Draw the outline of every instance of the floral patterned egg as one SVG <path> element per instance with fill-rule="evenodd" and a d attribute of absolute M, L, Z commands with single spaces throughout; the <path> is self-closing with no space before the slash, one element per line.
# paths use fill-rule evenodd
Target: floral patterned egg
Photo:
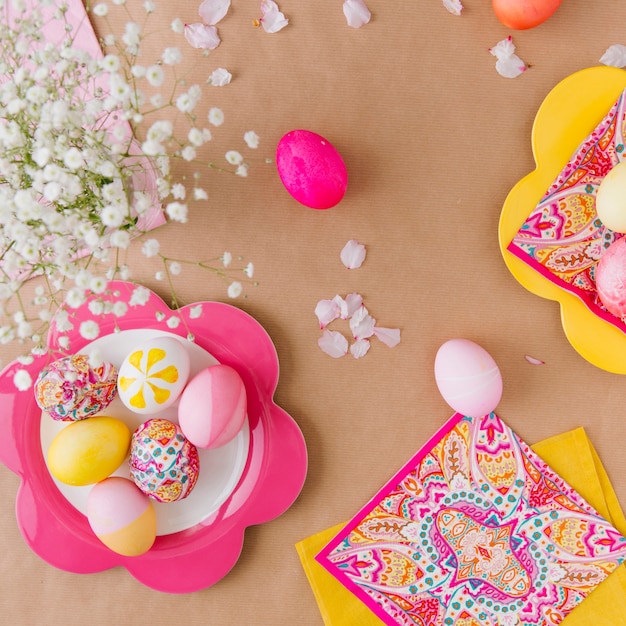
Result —
<path fill-rule="evenodd" d="M 130 458 L 130 473 L 135 483 L 142 492 L 159 502 L 167 503 L 184 499 L 191 493 L 197 481 L 199 472 L 199 458 L 197 448 L 188 441 L 177 424 L 161 418 L 152 418 L 143 423 L 132 435 Z"/>
<path fill-rule="evenodd" d="M 54 420 L 70 422 L 85 419 L 101 411 L 109 405 L 116 396 L 117 369 L 110 363 L 104 361 L 99 367 L 92 367 L 89 363 L 89 356 L 82 354 L 75 354 L 54 361 L 41 370 L 34 386 L 35 400 L 40 408 L 48 413 Z"/>
<path fill-rule="evenodd" d="M 127 355 L 119 369 L 118 384 L 118 394 L 125 406 L 132 411 L 141 414 L 154 414 L 172 405 L 178 398 L 188 380 L 190 368 L 189 356 L 181 341 L 173 337 L 164 336 L 154 338 L 135 348 Z"/>

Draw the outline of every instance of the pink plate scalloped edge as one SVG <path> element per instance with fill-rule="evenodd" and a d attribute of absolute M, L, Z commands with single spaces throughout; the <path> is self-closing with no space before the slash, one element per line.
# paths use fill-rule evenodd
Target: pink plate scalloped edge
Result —
<path fill-rule="evenodd" d="M 302 489 L 307 471 L 307 450 L 302 433 L 295 421 L 272 400 L 278 381 L 279 365 L 275 348 L 268 334 L 256 320 L 235 306 L 217 302 L 200 302 L 172 311 L 155 293 L 149 292 L 149 302 L 141 306 L 130 306 L 125 316 L 117 318 L 110 314 L 94 318 L 86 304 L 75 310 L 74 329 L 66 333 L 70 339 L 70 352 L 76 352 L 89 342 L 79 335 L 78 325 L 88 319 L 97 319 L 102 336 L 120 330 L 143 328 L 157 329 L 187 337 L 189 331 L 195 336 L 195 343 L 208 351 L 219 361 L 235 368 L 244 380 L 247 392 L 250 429 L 250 449 L 243 475 L 230 497 L 210 519 L 185 531 L 159 537 L 150 551 L 140 557 L 124 557 L 109 550 L 93 534 L 84 515 L 79 512 L 61 495 L 48 472 L 40 445 L 40 413 L 31 390 L 20 392 L 13 385 L 13 376 L 18 369 L 27 369 L 34 380 L 45 363 L 55 358 L 59 333 L 52 328 L 47 339 L 53 355 L 39 357 L 27 366 L 16 361 L 7 366 L 0 374 L 0 429 L 7 437 L 0 451 L 0 461 L 21 478 L 16 499 L 16 510 L 19 527 L 26 542 L 36 554 L 51 565 L 70 572 L 91 573 L 121 566 L 144 585 L 159 591 L 174 593 L 188 593 L 209 587 L 224 577 L 236 563 L 242 550 L 245 527 L 275 519 L 292 505 Z M 129 303 L 134 284 L 114 280 L 108 287 L 116 294 L 114 300 Z M 177 316 L 181 322 L 174 330 L 166 321 Z"/>

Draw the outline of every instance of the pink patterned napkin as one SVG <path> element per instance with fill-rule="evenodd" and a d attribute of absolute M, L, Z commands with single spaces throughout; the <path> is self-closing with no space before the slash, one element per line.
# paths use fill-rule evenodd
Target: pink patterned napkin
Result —
<path fill-rule="evenodd" d="M 592 312 L 626 332 L 626 324 L 605 310 L 597 295 L 595 284 L 595 267 L 602 254 L 614 240 L 622 236 L 605 227 L 598 218 L 595 209 L 595 198 L 598 187 L 608 172 L 624 158 L 626 126 L 626 101 L 624 92 L 589 136 L 584 140 L 526 220 L 507 248 L 512 253 L 556 285 L 578 296 Z"/>
<path fill-rule="evenodd" d="M 493 413 L 478 420 L 455 414 L 432 438 L 331 541 L 315 558 L 338 580 L 364 602 L 383 622 L 392 625 L 544 626 L 559 623 L 626 558 L 626 539 L 557 475 Z"/>

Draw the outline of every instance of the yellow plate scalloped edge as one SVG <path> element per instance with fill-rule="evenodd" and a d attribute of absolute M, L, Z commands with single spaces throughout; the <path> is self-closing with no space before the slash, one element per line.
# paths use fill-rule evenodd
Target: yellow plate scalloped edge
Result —
<path fill-rule="evenodd" d="M 555 86 L 542 103 L 536 115 L 532 130 L 532 150 L 537 168 L 521 180 L 512 188 L 503 205 L 498 229 L 500 249 L 508 269 L 523 286 L 536 295 L 560 302 L 561 320 L 567 339 L 579 354 L 596 366 L 611 372 L 626 374 L 626 335 L 621 330 L 596 316 L 577 296 L 560 288 L 506 249 L 521 226 L 578 147 L 608 112 L 626 86 L 626 70 L 602 66 L 585 69 L 569 76 Z"/>

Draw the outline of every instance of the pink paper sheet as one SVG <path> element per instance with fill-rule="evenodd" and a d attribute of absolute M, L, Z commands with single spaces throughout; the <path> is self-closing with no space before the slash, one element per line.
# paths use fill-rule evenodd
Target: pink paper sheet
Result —
<path fill-rule="evenodd" d="M 561 479 L 493 413 L 478 420 L 455 414 L 315 558 L 320 563 L 389 625 L 445 626 L 455 624 L 490 626 L 546 626 L 559 622 L 626 558 L 626 539 Z"/>

